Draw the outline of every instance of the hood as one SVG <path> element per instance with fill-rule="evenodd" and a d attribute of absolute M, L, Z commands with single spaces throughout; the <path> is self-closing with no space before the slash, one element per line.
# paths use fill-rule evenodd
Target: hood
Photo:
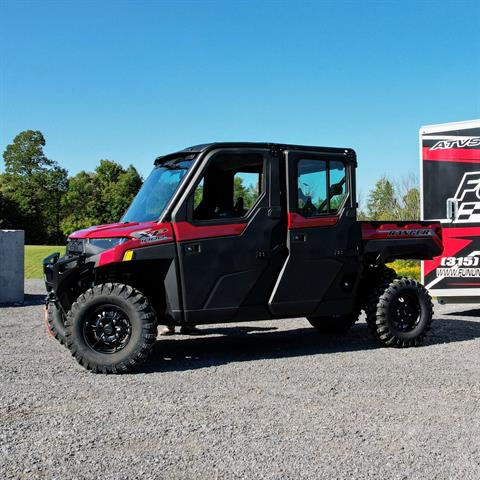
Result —
<path fill-rule="evenodd" d="M 154 221 L 150 222 L 130 222 L 109 224 L 94 226 L 81 230 L 72 233 L 69 237 L 71 239 L 102 238 L 131 237 L 134 232 L 151 229 L 160 225 L 159 223 Z"/>

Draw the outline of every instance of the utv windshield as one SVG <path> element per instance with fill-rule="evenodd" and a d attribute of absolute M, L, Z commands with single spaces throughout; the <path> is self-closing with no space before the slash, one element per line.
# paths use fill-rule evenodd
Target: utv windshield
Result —
<path fill-rule="evenodd" d="M 193 159 L 184 160 L 180 159 L 157 165 L 147 178 L 140 189 L 129 208 L 123 217 L 121 222 L 144 222 L 158 220 L 193 162 Z"/>

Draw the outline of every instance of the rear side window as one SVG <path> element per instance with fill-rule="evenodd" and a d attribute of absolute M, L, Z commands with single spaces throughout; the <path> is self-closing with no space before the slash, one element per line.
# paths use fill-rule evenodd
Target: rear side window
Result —
<path fill-rule="evenodd" d="M 297 211 L 307 217 L 338 212 L 346 196 L 346 171 L 345 164 L 340 161 L 335 161 L 315 159 L 300 159 L 297 164 L 297 178 L 298 182 L 297 197 Z"/>

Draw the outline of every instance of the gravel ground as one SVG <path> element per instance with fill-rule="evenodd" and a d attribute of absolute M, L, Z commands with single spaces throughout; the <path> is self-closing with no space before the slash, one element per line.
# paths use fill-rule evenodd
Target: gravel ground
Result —
<path fill-rule="evenodd" d="M 158 341 L 150 361 L 139 373 L 120 376 L 105 376 L 88 373 L 73 360 L 68 351 L 45 332 L 42 315 L 43 286 L 40 281 L 27 281 L 26 307 L 0 308 L 0 479 L 42 478 L 109 479 L 137 478 L 188 479 L 242 478 L 249 479 L 366 479 L 480 479 L 480 310 L 472 311 L 472 306 L 437 307 L 433 334 L 422 348 L 399 350 L 376 347 L 362 321 L 345 337 L 321 337 L 302 319 L 204 327 L 206 335 L 201 337 L 176 336 Z"/>

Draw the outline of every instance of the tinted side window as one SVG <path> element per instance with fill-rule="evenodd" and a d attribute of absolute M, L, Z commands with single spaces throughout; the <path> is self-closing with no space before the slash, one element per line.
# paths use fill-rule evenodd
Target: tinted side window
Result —
<path fill-rule="evenodd" d="M 337 212 L 344 200 L 346 195 L 346 171 L 344 163 L 340 161 L 333 161 L 313 159 L 299 159 L 297 166 L 297 179 L 298 183 L 297 208 L 298 212 L 307 217 L 311 216 Z"/>
<path fill-rule="evenodd" d="M 298 165 L 298 211 L 305 216 L 310 216 L 328 212 L 327 189 L 327 162 L 322 160 L 299 160 Z"/>
<path fill-rule="evenodd" d="M 340 161 L 329 161 L 329 174 L 330 204 L 330 212 L 334 212 L 338 211 L 344 200 L 346 196 L 346 173 L 345 164 Z"/>

